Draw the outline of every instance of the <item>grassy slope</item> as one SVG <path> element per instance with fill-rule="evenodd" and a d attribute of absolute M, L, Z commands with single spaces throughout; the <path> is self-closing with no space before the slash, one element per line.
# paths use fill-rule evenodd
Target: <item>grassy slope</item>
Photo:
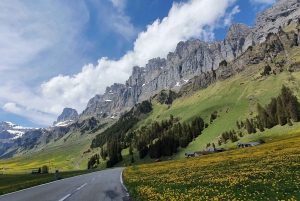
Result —
<path fill-rule="evenodd" d="M 31 150 L 31 151 L 17 157 L 12 158 L 3 160 L 0 160 L 0 173 L 10 174 L 13 173 L 29 173 L 32 169 L 36 169 L 45 165 L 50 166 L 50 170 L 51 172 L 58 168 L 61 171 L 79 170 L 83 170 L 87 168 L 87 162 L 90 157 L 95 154 L 100 153 L 100 149 L 94 149 L 89 152 L 83 153 L 90 149 L 91 140 L 98 134 L 106 128 L 104 128 L 93 134 L 86 133 L 82 135 L 80 132 L 72 132 L 67 134 L 59 140 L 55 141 L 53 140 L 47 144 L 42 144 Z M 108 122 L 110 123 L 106 126 L 110 126 L 113 122 Z"/>
<path fill-rule="evenodd" d="M 164 119 L 168 119 L 171 113 L 175 117 L 180 117 L 182 122 L 191 122 L 197 116 L 204 118 L 205 122 L 209 123 L 210 114 L 217 110 L 219 116 L 194 142 L 193 140 L 186 149 L 180 149 L 178 153 L 173 156 L 173 158 L 182 158 L 186 152 L 192 152 L 205 149 L 207 143 L 216 143 L 222 132 L 232 129 L 237 130 L 236 121 L 245 120 L 246 117 L 250 118 L 255 117 L 257 102 L 263 106 L 269 103 L 272 97 L 276 97 L 279 95 L 282 85 L 289 86 L 298 97 L 300 97 L 299 85 L 300 77 L 300 72 L 290 73 L 286 70 L 288 63 L 285 67 L 285 71 L 280 74 L 267 76 L 269 77 L 258 78 L 263 69 L 264 64 L 247 66 L 244 71 L 232 78 L 214 83 L 205 89 L 200 90 L 191 96 L 182 97 L 174 101 L 170 108 L 166 105 L 162 105 L 154 101 L 153 102 L 154 109 L 151 115 L 146 119 L 139 123 L 139 127 L 143 125 L 148 125 L 154 121 L 160 121 Z M 261 138 L 272 137 L 272 135 L 292 130 L 300 127 L 300 123 L 294 123 L 293 127 L 285 126 L 277 126 L 262 133 L 259 132 L 253 135 L 245 135 L 240 141 L 246 141 L 256 140 Z M 290 53 L 289 58 L 292 61 L 299 61 L 300 58 L 298 54 L 300 48 L 295 46 Z M 153 159 L 147 158 L 140 161 L 135 153 L 136 164 L 140 164 L 153 161 Z M 123 155 L 125 160 L 120 163 L 129 165 L 129 156 Z M 277 59 L 285 58 L 285 55 L 278 55 Z M 235 145 L 230 143 L 224 146 L 231 147 Z M 123 154 L 129 154 L 126 150 Z M 291 82 L 291 76 L 294 78 Z M 253 96 L 251 100 L 248 97 Z M 228 112 L 225 111 L 229 108 Z M 273 64 L 272 68 L 275 68 Z"/>

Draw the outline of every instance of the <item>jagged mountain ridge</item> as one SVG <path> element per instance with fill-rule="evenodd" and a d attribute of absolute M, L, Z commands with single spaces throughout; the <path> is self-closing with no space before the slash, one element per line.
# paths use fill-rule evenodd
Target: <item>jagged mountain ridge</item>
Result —
<path fill-rule="evenodd" d="M 54 121 L 53 125 L 59 126 L 64 125 L 70 124 L 71 123 L 77 120 L 78 120 L 78 116 L 79 116 L 76 110 L 72 108 L 64 108 L 62 113 L 57 119 L 57 121 Z M 59 124 L 59 123 L 63 123 L 64 124 Z"/>
<path fill-rule="evenodd" d="M 145 67 L 133 66 L 132 74 L 125 84 L 115 84 L 106 88 L 106 92 L 101 95 L 97 94 L 88 102 L 87 107 L 78 117 L 82 118 L 90 116 L 105 117 L 116 117 L 133 107 L 136 103 L 147 99 L 160 91 L 165 89 L 180 90 L 186 84 L 190 84 L 194 77 L 203 77 L 204 83 L 200 84 L 206 86 L 213 82 L 215 78 L 231 76 L 225 73 L 226 69 L 219 69 L 220 62 L 224 60 L 231 61 L 242 55 L 249 47 L 257 45 L 265 41 L 269 32 L 277 33 L 283 28 L 287 26 L 291 23 L 297 21 L 300 15 L 300 0 L 281 0 L 265 11 L 259 13 L 255 21 L 256 26 L 252 27 L 239 23 L 232 24 L 228 30 L 226 37 L 223 41 L 218 40 L 209 43 L 198 40 L 191 40 L 184 42 L 179 42 L 174 52 L 169 53 L 167 58 L 156 58 L 149 60 Z M 217 68 L 219 76 L 214 75 Z M 243 66 L 242 60 L 237 65 Z"/>

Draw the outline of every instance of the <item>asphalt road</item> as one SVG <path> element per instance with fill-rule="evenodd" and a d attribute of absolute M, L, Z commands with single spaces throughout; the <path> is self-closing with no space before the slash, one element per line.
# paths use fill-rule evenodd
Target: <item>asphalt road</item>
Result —
<path fill-rule="evenodd" d="M 124 168 L 117 168 L 115 169 L 105 170 L 61 180 L 27 189 L 12 193 L 0 196 L 0 201 L 125 201 L 129 201 L 130 199 L 127 194 L 120 181 L 120 175 Z"/>

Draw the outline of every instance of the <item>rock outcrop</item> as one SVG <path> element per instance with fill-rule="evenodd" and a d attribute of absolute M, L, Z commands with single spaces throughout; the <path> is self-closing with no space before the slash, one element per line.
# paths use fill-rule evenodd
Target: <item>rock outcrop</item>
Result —
<path fill-rule="evenodd" d="M 116 118 L 125 111 L 130 109 L 137 103 L 149 98 L 162 90 L 166 90 L 170 89 L 178 91 L 186 85 L 192 85 L 196 88 L 208 86 L 217 79 L 225 79 L 231 76 L 233 67 L 237 72 L 243 69 L 244 60 L 240 60 L 233 66 L 219 66 L 220 62 L 224 60 L 228 61 L 232 61 L 239 57 L 252 46 L 258 45 L 265 41 L 269 33 L 279 33 L 280 36 L 272 36 L 271 39 L 278 37 L 286 37 L 280 35 L 280 30 L 292 23 L 297 21 L 300 16 L 299 0 L 282 0 L 264 12 L 259 13 L 255 21 L 256 26 L 252 27 L 239 23 L 232 24 L 229 28 L 226 37 L 223 41 L 218 40 L 209 43 L 198 40 L 190 40 L 183 42 L 179 42 L 174 52 L 170 52 L 166 58 L 156 58 L 149 60 L 145 67 L 134 66 L 132 74 L 125 84 L 115 84 L 107 88 L 104 94 L 96 96 L 90 100 L 86 108 L 80 116 L 82 118 L 91 116 Z M 256 55 L 255 57 L 251 57 L 250 64 L 254 64 L 261 61 L 266 55 Z M 291 43 L 297 46 L 298 35 L 286 36 L 288 38 L 292 37 Z M 275 46 L 279 52 L 281 47 L 279 43 L 272 43 L 271 47 Z M 276 50 L 271 53 L 276 54 Z"/>
<path fill-rule="evenodd" d="M 74 121 L 78 120 L 78 116 L 79 118 L 77 111 L 75 109 L 69 108 L 64 108 L 62 113 L 53 124 L 54 125 L 60 122 L 70 121 Z"/>

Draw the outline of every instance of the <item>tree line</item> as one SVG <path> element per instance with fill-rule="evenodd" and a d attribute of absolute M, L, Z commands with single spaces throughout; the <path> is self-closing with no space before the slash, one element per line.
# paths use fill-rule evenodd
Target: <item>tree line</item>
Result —
<path fill-rule="evenodd" d="M 201 134 L 205 127 L 204 120 L 200 117 L 196 117 L 190 124 L 184 123 L 180 123 L 177 118 L 174 118 L 171 114 L 169 120 L 163 120 L 160 122 L 154 122 L 149 126 L 135 132 L 135 134 L 130 133 L 135 137 L 135 146 L 139 153 L 140 159 L 144 158 L 148 153 L 151 158 L 159 158 L 163 156 L 172 156 L 174 152 L 176 154 L 179 147 L 186 148 L 188 144 Z"/>
<path fill-rule="evenodd" d="M 263 107 L 258 103 L 257 108 L 258 115 L 253 119 L 246 119 L 246 122 L 244 124 L 246 129 L 249 134 L 254 133 L 259 129 L 261 132 L 265 130 L 265 127 L 269 129 L 277 125 L 283 126 L 287 124 L 292 126 L 292 121 L 297 123 L 300 119 L 300 104 L 296 96 L 292 93 L 291 89 L 283 85 L 280 93 L 277 98 L 272 98 L 269 104 L 268 104 Z"/>
<path fill-rule="evenodd" d="M 131 136 L 127 134 L 129 130 L 133 128 L 139 121 L 142 116 L 146 115 L 152 111 L 152 104 L 148 101 L 144 101 L 138 104 L 128 112 L 122 115 L 118 121 L 110 127 L 100 134 L 99 134 L 93 139 L 90 147 L 92 148 L 101 147 L 100 155 L 105 161 L 108 157 L 106 164 L 107 167 L 112 167 L 116 164 L 122 160 L 122 156 L 121 151 L 126 148 L 131 144 Z"/>
<path fill-rule="evenodd" d="M 249 119 L 247 117 L 245 121 L 236 121 L 236 125 L 239 130 L 245 129 L 248 134 L 254 134 L 258 130 L 262 132 L 266 129 L 272 128 L 277 125 L 283 126 L 287 124 L 291 126 L 292 122 L 300 122 L 300 104 L 296 96 L 292 93 L 291 89 L 283 85 L 280 94 L 275 98 L 271 98 L 271 100 L 268 104 L 263 107 L 257 102 L 257 113 L 256 117 Z M 242 138 L 243 134 L 240 130 L 237 134 L 234 130 L 230 130 L 232 131 L 227 131 L 222 133 L 218 141 L 219 147 L 223 143 L 227 143 L 228 140 L 231 140 L 232 143 L 238 140 L 238 136 Z"/>

